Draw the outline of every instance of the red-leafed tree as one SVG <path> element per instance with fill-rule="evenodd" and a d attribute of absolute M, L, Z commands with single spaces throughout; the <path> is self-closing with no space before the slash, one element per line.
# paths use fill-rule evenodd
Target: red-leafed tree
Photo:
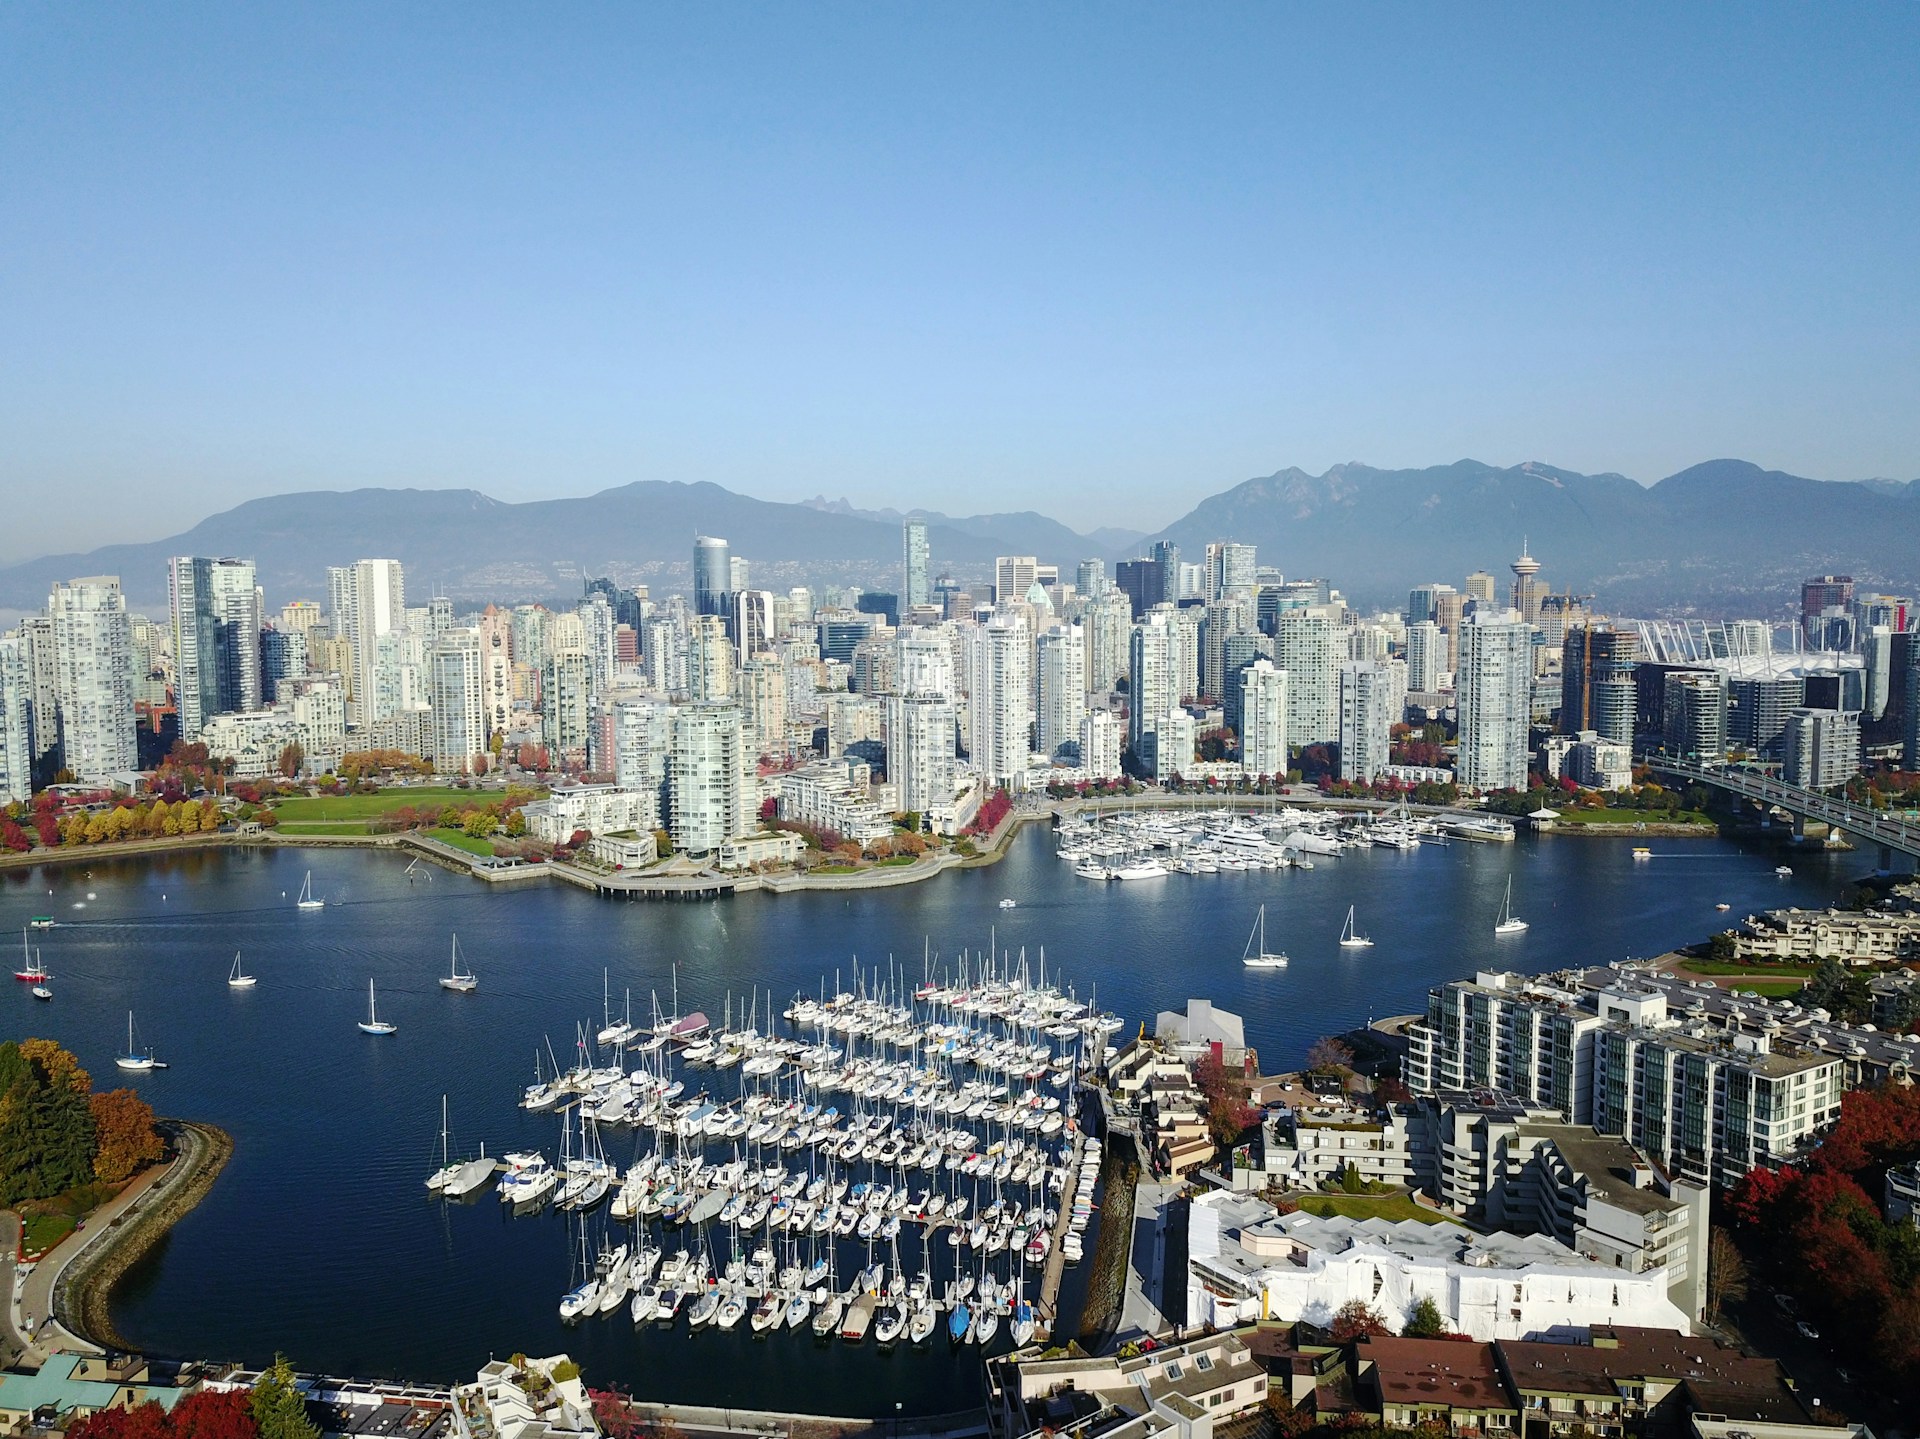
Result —
<path fill-rule="evenodd" d="M 1359 1299 L 1346 1301 L 1334 1315 L 1328 1331 L 1336 1343 L 1346 1343 L 1362 1337 L 1391 1335 L 1392 1331 L 1383 1316 Z"/>

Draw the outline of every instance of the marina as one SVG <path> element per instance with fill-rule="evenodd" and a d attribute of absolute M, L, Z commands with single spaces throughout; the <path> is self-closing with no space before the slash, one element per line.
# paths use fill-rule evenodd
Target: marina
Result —
<path fill-rule="evenodd" d="M 936 1300 L 964 1266 L 978 1281 L 981 1254 L 901 1215 L 898 1267 L 885 1237 L 835 1236 L 832 1293 L 795 1328 L 748 1303 L 732 1327 L 688 1325 L 695 1300 L 681 1298 L 670 1325 L 609 1311 L 563 1323 L 558 1300 L 577 1284 L 585 1229 L 588 1272 L 635 1232 L 613 1209 L 632 1165 L 692 1143 L 640 1124 L 593 1126 L 615 1178 L 591 1209 L 556 1208 L 558 1178 L 543 1205 L 519 1214 L 496 1198 L 503 1155 L 539 1152 L 559 1172 L 562 1108 L 521 1109 L 539 1049 L 543 1081 L 579 1063 L 608 1023 L 652 1029 L 652 998 L 707 1040 L 748 1028 L 786 1040 L 925 1068 L 929 1052 L 787 1023 L 796 996 L 827 1004 L 843 992 L 911 1011 L 914 1023 L 1004 1027 L 914 998 L 922 983 L 960 988 L 959 951 L 926 965 L 923 940 L 1004 956 L 995 974 L 1013 980 L 1022 949 L 1035 987 L 1044 945 L 1048 984 L 1126 1022 L 1113 1044 L 1198 994 L 1239 1015 L 1265 1069 L 1296 1063 L 1318 1036 L 1422 1006 L 1427 988 L 1490 963 L 1523 969 L 1661 951 L 1729 921 L 1713 909 L 1829 904 L 1855 864 L 1814 848 L 1795 853 L 1792 878 L 1775 877 L 1778 850 L 1709 839 L 1664 839 L 1648 862 L 1621 846 L 1545 840 L 1349 850 L 1310 871 L 1223 871 L 1205 883 L 1082 884 L 1053 858 L 1051 835 L 1036 825 L 1016 836 L 1003 863 L 895 890 L 778 895 L 743 893 L 717 904 L 609 905 L 567 884 L 409 883 L 406 856 L 377 851 L 224 850 L 0 875 L 0 930 L 54 917 L 32 933 L 59 999 L 39 1005 L 16 983 L 15 1033 L 45 1034 L 170 1115 L 199 1119 L 233 1136 L 233 1155 L 207 1196 L 127 1272 L 109 1307 L 126 1341 L 156 1354 L 270 1360 L 275 1346 L 316 1370 L 458 1379 L 489 1353 L 570 1351 L 594 1379 L 673 1403 L 831 1411 L 846 1392 L 869 1394 L 875 1412 L 944 1413 L 977 1401 L 982 1354 L 1010 1342 L 1011 1308 L 997 1313 L 990 1346 L 951 1342 L 954 1314 L 915 1312 L 886 1346 L 876 1301 L 857 1345 L 837 1336 L 861 1319 L 845 1296 L 870 1262 L 915 1279 L 929 1238 Z M 839 1130 L 887 1102 L 808 1084 L 791 1060 L 777 1076 L 685 1057 L 701 1037 L 646 1052 L 639 1032 L 618 1053 L 629 1074 L 664 1064 L 683 1092 L 727 1109 L 746 1083 L 788 1103 L 840 1109 Z M 761 1247 L 773 1251 L 776 1288 L 790 1238 L 804 1271 L 823 1253 L 813 1233 L 753 1228 L 644 1216 L 640 1248 L 707 1254 L 714 1279 Z M 1034 1194 L 1011 1199 L 1058 1214 L 1051 1342 L 1074 1339 L 1106 1196 Z M 966 1129 L 992 1143 L 1007 1127 L 893 1104 L 894 1128 Z M 1009 1132 L 1062 1168 L 1071 1090 L 1041 1079 L 1031 1087 L 1062 1102 L 1058 1133 Z M 437 1198 L 427 1177 L 484 1155 L 493 1169 L 465 1198 Z M 1288 970 L 1262 974 L 1239 963 L 1260 904 L 1266 904 L 1267 949 L 1290 955 Z M 944 1169 L 936 1183 L 969 1198 L 967 1228 L 994 1199 L 991 1180 Z M 128 1014 L 170 1068 L 121 1073 Z M 823 1149 L 765 1149 L 759 1166 L 830 1174 Z M 1490 931 L 1510 878 L 1529 933 L 1497 941 Z M 1025 1075 L 950 1065 L 956 1081 L 1029 1088 Z M 1350 905 L 1375 948 L 1352 954 L 1337 944 Z M 873 1183 L 872 1162 L 833 1157 L 830 1179 Z M 720 1168 L 744 1135 L 703 1141 L 697 1163 Z M 360 1035 L 370 977 L 389 1037 Z M 453 933 L 472 992 L 445 989 Z M 1014 1255 L 996 1250 L 985 1258 L 996 1281 L 1020 1276 Z M 1074 1220 L 1085 1214 L 1082 1263 L 1064 1259 Z M 306 870 L 325 909 L 295 913 Z M 1044 1271 L 1028 1264 L 1025 1295 L 1038 1312 Z M 925 1168 L 907 1173 L 908 1203 L 936 1180 Z M 236 949 L 255 986 L 229 988 Z M 328 1276 L 325 1283 L 264 1282 L 287 1272 Z"/>

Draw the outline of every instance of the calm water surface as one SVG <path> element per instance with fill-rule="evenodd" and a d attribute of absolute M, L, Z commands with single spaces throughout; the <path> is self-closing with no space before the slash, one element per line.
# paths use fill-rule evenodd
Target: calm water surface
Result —
<path fill-rule="evenodd" d="M 1490 964 L 1533 970 L 1647 955 L 1702 937 L 1725 920 L 1712 908 L 1826 904 L 1865 863 L 1859 855 L 1796 854 L 1792 879 L 1774 877 L 1775 852 L 1713 839 L 1651 841 L 1655 859 L 1635 864 L 1628 843 L 1566 837 L 1358 852 L 1305 871 L 1238 873 L 1100 885 L 1073 878 L 1042 829 L 1028 828 L 999 866 L 856 895 L 745 896 L 714 904 L 614 904 L 554 883 L 498 890 L 371 851 L 233 851 L 0 875 L 0 934 L 18 934 L 30 915 L 54 914 L 60 927 L 38 935 L 58 998 L 48 1006 L 14 985 L 6 1033 L 49 1035 L 74 1050 L 102 1086 L 118 1082 L 128 1009 L 171 1069 L 132 1080 L 161 1113 L 215 1122 L 235 1136 L 235 1157 L 213 1191 L 127 1278 L 114 1307 L 123 1334 L 156 1353 L 263 1361 L 282 1348 L 306 1369 L 454 1381 L 498 1353 L 572 1351 L 595 1384 L 618 1382 L 649 1398 L 860 1414 L 946 1410 L 975 1402 L 981 1381 L 978 1349 L 880 1352 L 783 1332 L 771 1338 L 633 1327 L 622 1315 L 568 1330 L 556 1317 L 578 1236 L 558 1214 L 511 1218 L 490 1196 L 462 1206 L 428 1202 L 421 1181 L 437 1162 L 440 1096 L 449 1096 L 456 1145 L 558 1150 L 558 1119 L 521 1113 L 515 1103 L 547 1038 L 565 1060 L 578 1023 L 600 1024 L 603 970 L 641 1013 L 678 978 L 681 1006 L 720 1017 L 728 995 L 788 998 L 861 970 L 918 979 L 929 944 L 938 967 L 990 943 L 1040 962 L 1133 1023 L 1199 995 L 1241 1015 L 1267 1069 L 1294 1066 L 1316 1036 L 1423 1006 L 1428 987 Z M 1268 944 L 1292 955 L 1288 971 L 1247 972 L 1239 960 L 1258 904 L 1268 904 Z M 438 988 L 454 931 L 481 987 L 465 997 Z M 370 977 L 398 1033 L 382 1040 L 358 1032 Z M 1496 941 L 1491 931 L 1509 875 L 1527 934 Z M 1344 953 L 1335 942 L 1349 903 L 1376 947 Z M 326 910 L 297 914 L 291 902 L 309 868 Z M 259 986 L 234 992 L 223 982 L 237 948 Z"/>

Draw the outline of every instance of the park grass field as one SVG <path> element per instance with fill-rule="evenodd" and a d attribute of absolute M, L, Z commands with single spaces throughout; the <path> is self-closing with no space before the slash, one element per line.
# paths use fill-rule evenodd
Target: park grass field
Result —
<path fill-rule="evenodd" d="M 402 808 L 461 806 L 499 802 L 500 792 L 495 790 L 459 789 L 446 786 L 389 787 L 371 794 L 285 798 L 274 805 L 280 831 L 292 835 L 368 835 L 368 821 Z"/>
<path fill-rule="evenodd" d="M 1629 828 L 1637 824 L 1660 825 L 1689 825 L 1714 828 L 1716 823 L 1704 813 L 1697 811 L 1650 811 L 1626 808 L 1603 807 L 1598 809 L 1569 808 L 1561 811 L 1558 823 L 1569 825 L 1599 827 L 1619 826 Z"/>

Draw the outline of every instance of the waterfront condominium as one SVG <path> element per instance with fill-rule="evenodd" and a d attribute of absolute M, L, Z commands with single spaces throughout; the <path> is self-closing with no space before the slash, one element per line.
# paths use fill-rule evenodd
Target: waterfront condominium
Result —
<path fill-rule="evenodd" d="M 1341 780 L 1372 783 L 1391 762 L 1391 730 L 1404 696 L 1393 667 L 1383 661 L 1355 661 L 1341 665 L 1339 673 L 1339 771 Z"/>
<path fill-rule="evenodd" d="M 674 707 L 672 721 L 668 775 L 670 837 L 677 851 L 695 855 L 709 854 L 744 830 L 744 797 L 741 713 L 731 704 L 691 704 Z"/>
<path fill-rule="evenodd" d="M 1031 760 L 1029 734 L 1033 723 L 1032 642 L 1023 616 L 997 612 L 968 632 L 969 751 L 974 765 L 991 783 L 1004 783 L 1023 773 Z"/>
<path fill-rule="evenodd" d="M 1050 759 L 1064 758 L 1067 751 L 1078 751 L 1081 722 L 1086 710 L 1085 659 L 1085 638 L 1081 626 L 1057 623 L 1039 634 L 1036 644 L 1038 692 L 1038 750 Z"/>
<path fill-rule="evenodd" d="M 53 630 L 56 700 L 63 765 L 83 782 L 101 781 L 138 769 L 138 760 L 130 625 L 118 577 L 99 575 L 55 584 L 47 607 Z"/>
<path fill-rule="evenodd" d="M 906 609 L 929 604 L 932 596 L 929 580 L 929 554 L 926 521 L 910 518 L 903 522 L 903 582 L 901 597 Z"/>
<path fill-rule="evenodd" d="M 168 577 L 172 648 L 175 661 L 175 701 L 182 739 L 194 741 L 207 721 L 216 715 L 258 711 L 263 705 L 261 658 L 262 609 L 253 560 L 176 556 L 169 560 Z"/>
<path fill-rule="evenodd" d="M 19 635 L 0 636 L 0 805 L 26 802 L 31 798 L 32 734 L 32 701 L 31 664 L 26 640 Z"/>
<path fill-rule="evenodd" d="M 1459 734 L 1457 777 L 1461 786 L 1482 791 L 1526 788 L 1532 689 L 1531 659 L 1532 631 L 1515 610 L 1478 609 L 1462 623 L 1459 636 L 1459 660 L 1456 674 Z"/>
<path fill-rule="evenodd" d="M 1251 775 L 1285 777 L 1289 770 L 1288 689 L 1289 675 L 1262 657 L 1247 665 L 1239 673 L 1239 706 L 1242 768 Z"/>
<path fill-rule="evenodd" d="M 1080 741 L 1080 768 L 1092 779 L 1116 779 L 1122 775 L 1121 759 L 1122 749 L 1120 725 L 1111 710 L 1088 710 L 1082 719 Z"/>
<path fill-rule="evenodd" d="M 888 780 L 896 787 L 898 810 L 926 816 L 952 803 L 954 797 L 955 717 L 951 699 L 934 691 L 889 696 L 885 702 L 885 735 Z"/>

